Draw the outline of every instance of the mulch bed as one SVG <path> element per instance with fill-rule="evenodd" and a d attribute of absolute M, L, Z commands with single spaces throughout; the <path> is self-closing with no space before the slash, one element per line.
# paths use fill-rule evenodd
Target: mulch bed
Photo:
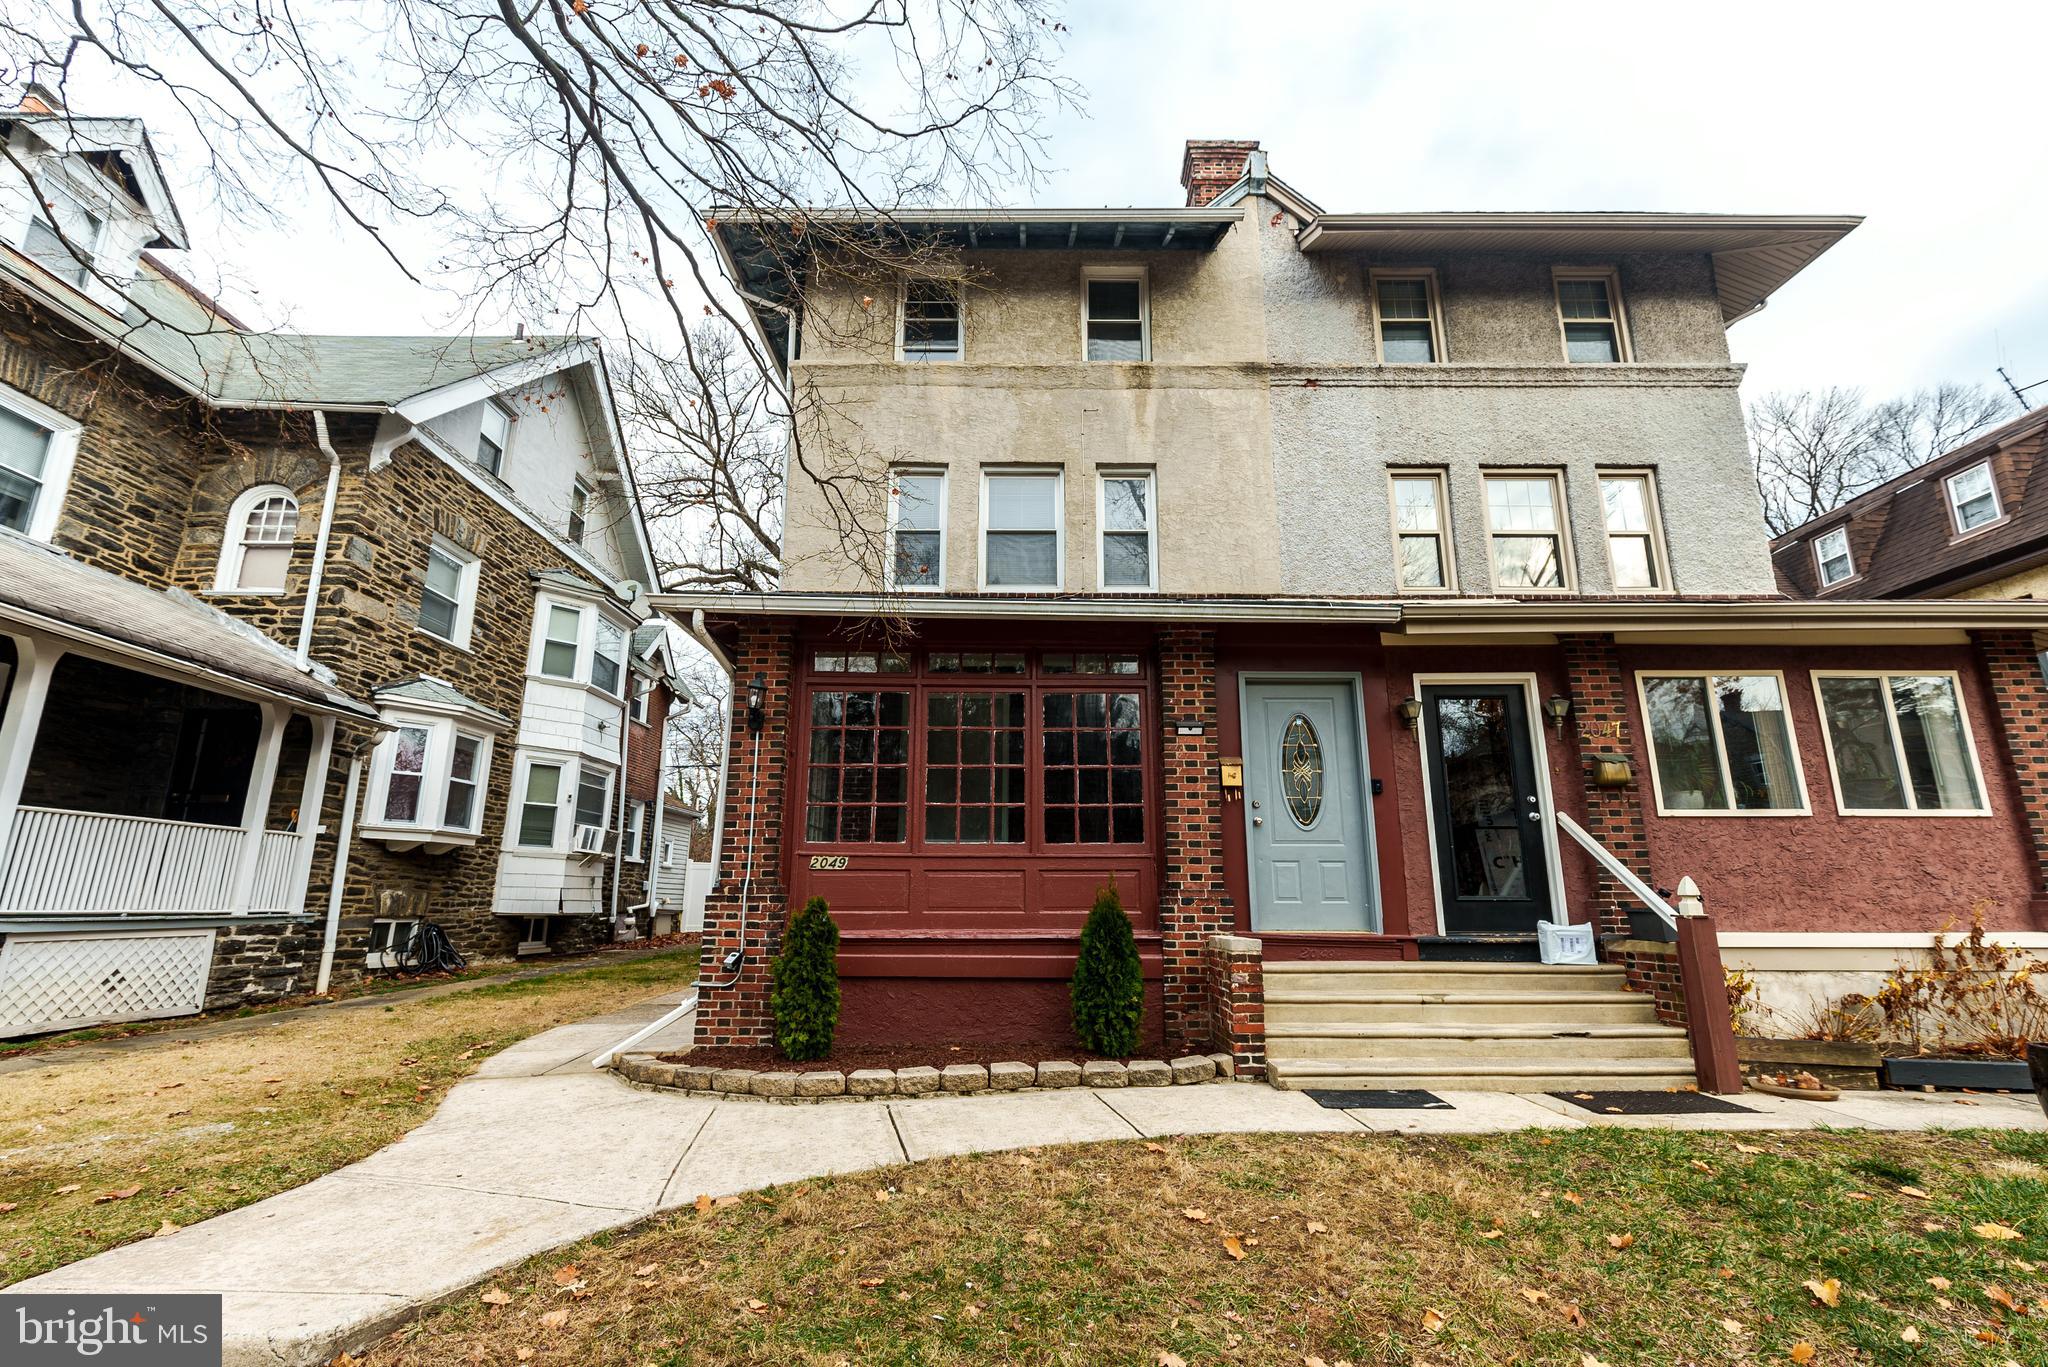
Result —
<path fill-rule="evenodd" d="M 773 1048 L 758 1046 L 696 1046 L 686 1051 L 660 1055 L 660 1062 L 787 1072 L 842 1071 L 1005 1062 L 1035 1063 L 1058 1060 L 1082 1063 L 1103 1057 L 1077 1049 L 1045 1044 L 1031 1045 L 1020 1044 L 939 1046 L 928 1044 L 838 1045 L 829 1058 L 799 1062 L 788 1060 Z"/>

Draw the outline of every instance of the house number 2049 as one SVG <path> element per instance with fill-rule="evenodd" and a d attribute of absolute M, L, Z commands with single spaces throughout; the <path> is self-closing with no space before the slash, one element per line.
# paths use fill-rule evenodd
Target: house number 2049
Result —
<path fill-rule="evenodd" d="M 849 863 L 849 856 L 843 855 L 815 855 L 810 857 L 809 866 L 811 870 L 843 870 L 847 868 Z"/>

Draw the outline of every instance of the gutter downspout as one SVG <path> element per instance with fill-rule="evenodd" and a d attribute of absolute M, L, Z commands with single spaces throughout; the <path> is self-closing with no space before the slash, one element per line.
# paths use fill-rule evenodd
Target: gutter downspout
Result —
<path fill-rule="evenodd" d="M 331 441 L 324 411 L 315 408 L 313 415 L 317 444 L 328 460 L 328 471 L 321 516 L 301 617 L 296 650 L 296 663 L 302 671 L 311 667 L 310 651 L 318 597 L 322 584 L 341 471 L 341 460 Z M 322 992 L 326 975 L 323 964 Z"/>
<path fill-rule="evenodd" d="M 343 804 L 339 824 L 334 869 L 331 879 L 322 950 L 316 985 L 316 995 L 325 995 L 329 987 L 336 946 L 350 850 L 352 844 L 362 768 L 362 747 L 352 748 Z"/>
<path fill-rule="evenodd" d="M 706 815 L 714 818 L 709 862 L 712 879 L 716 880 L 722 853 L 723 812 L 722 805 L 727 783 L 731 741 L 730 712 L 732 703 L 731 690 L 737 686 L 735 665 L 719 646 L 709 632 L 703 609 L 693 609 L 690 627 L 692 635 L 706 650 L 728 679 L 727 723 L 722 730 L 720 763 L 712 812 Z"/>
<path fill-rule="evenodd" d="M 631 664 L 621 659 L 626 695 L 622 698 L 618 775 L 615 800 L 615 835 L 610 898 L 610 912 L 615 943 L 622 940 L 619 919 L 622 887 L 626 825 L 627 794 L 631 731 L 631 700 L 635 682 Z M 631 633 L 629 630 L 622 646 L 622 655 L 629 653 Z"/>

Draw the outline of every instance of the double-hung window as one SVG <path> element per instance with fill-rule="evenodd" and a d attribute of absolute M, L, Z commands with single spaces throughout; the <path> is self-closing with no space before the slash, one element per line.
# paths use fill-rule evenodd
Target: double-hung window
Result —
<path fill-rule="evenodd" d="M 1565 356 L 1569 364 L 1614 364 L 1628 360 L 1628 346 L 1617 281 L 1613 271 L 1557 271 L 1554 283 Z"/>
<path fill-rule="evenodd" d="M 893 472 L 890 517 L 890 583 L 892 588 L 938 590 L 944 586 L 946 476 L 943 471 L 902 469 Z"/>
<path fill-rule="evenodd" d="M 528 766 L 525 789 L 520 808 L 517 843 L 525 847 L 551 848 L 556 844 L 563 766 L 557 763 L 534 762 Z"/>
<path fill-rule="evenodd" d="M 290 490 L 278 485 L 260 485 L 243 492 L 230 507 L 225 540 L 215 582 L 216 591 L 275 593 L 284 590 L 297 529 L 298 505 Z"/>
<path fill-rule="evenodd" d="M 610 784 L 612 775 L 609 771 L 596 768 L 586 762 L 580 768 L 575 801 L 575 818 L 577 826 L 609 828 L 611 824 Z"/>
<path fill-rule="evenodd" d="M 1855 572 L 1846 527 L 1836 527 L 1818 536 L 1813 543 L 1815 559 L 1821 587 L 1827 588 L 1851 578 Z"/>
<path fill-rule="evenodd" d="M 1099 269 L 1084 274 L 1084 356 L 1089 362 L 1141 362 L 1149 360 L 1149 328 L 1147 283 L 1143 270 Z"/>
<path fill-rule="evenodd" d="M 1600 481 L 1612 586 L 1619 591 L 1658 591 L 1667 587 L 1653 480 L 1647 471 L 1602 471 Z"/>
<path fill-rule="evenodd" d="M 468 646 L 474 610 L 479 561 L 448 542 L 437 539 L 429 548 L 424 574 L 418 621 L 420 630 L 457 646 Z"/>
<path fill-rule="evenodd" d="M 419 819 L 431 730 L 423 726 L 400 726 L 391 739 L 392 750 L 382 815 L 383 822 L 390 824 L 415 824 Z"/>
<path fill-rule="evenodd" d="M 493 475 L 500 475 L 505 450 L 509 443 L 512 416 L 496 401 L 487 401 L 483 404 L 475 456 L 477 464 Z"/>
<path fill-rule="evenodd" d="M 1063 478 L 1057 471 L 985 471 L 983 481 L 983 587 L 1007 589 L 1059 589 L 1063 582 Z"/>
<path fill-rule="evenodd" d="M 1395 539 L 1397 584 L 1404 591 L 1448 590 L 1455 586 L 1443 473 L 1435 471 L 1394 472 L 1390 485 Z"/>
<path fill-rule="evenodd" d="M 443 824 L 451 829 L 473 830 L 480 815 L 478 797 L 483 775 L 483 739 L 457 732 L 450 753 L 449 775 L 444 810 Z"/>
<path fill-rule="evenodd" d="M 962 299 L 959 287 L 950 281 L 906 280 L 903 291 L 899 348 L 901 359 L 907 362 L 934 362 L 959 361 L 963 355 Z"/>
<path fill-rule="evenodd" d="M 641 862 L 644 857 L 644 846 L 646 807 L 644 802 L 629 799 L 627 803 L 627 821 L 625 831 L 625 858 L 634 862 Z"/>
<path fill-rule="evenodd" d="M 0 525 L 25 535 L 46 539 L 53 533 L 78 442 L 80 426 L 56 411 L 12 390 L 0 386 Z"/>
<path fill-rule="evenodd" d="M 585 481 L 578 477 L 572 480 L 567 523 L 567 534 L 570 541 L 581 544 L 586 536 L 589 501 L 591 490 Z"/>
<path fill-rule="evenodd" d="M 1784 682 L 1780 674 L 1638 674 L 1637 678 L 1650 741 L 1659 813 L 1801 814 L 1807 810 L 1804 786 L 1786 706 Z"/>
<path fill-rule="evenodd" d="M 648 724 L 650 700 L 654 687 L 654 680 L 644 677 L 637 677 L 632 680 L 630 710 L 630 717 L 633 722 L 643 725 Z"/>
<path fill-rule="evenodd" d="M 1910 813 L 1982 814 L 1986 810 L 1977 761 L 1956 675 L 1817 671 L 1814 675 L 1840 812 L 1846 815 L 1892 815 Z"/>
<path fill-rule="evenodd" d="M 583 613 L 580 609 L 560 604 L 546 604 L 546 620 L 540 656 L 540 674 L 551 678 L 573 680 L 577 678 Z"/>
<path fill-rule="evenodd" d="M 1957 534 L 1966 533 L 1998 520 L 2001 515 L 2001 508 L 1990 465 L 1981 463 L 1947 477 L 1944 483 Z"/>
<path fill-rule="evenodd" d="M 1380 357 L 1382 364 L 1413 364 L 1434 363 L 1441 359 L 1440 330 L 1437 317 L 1434 278 L 1430 273 L 1384 274 L 1374 271 L 1371 281 Z"/>
<path fill-rule="evenodd" d="M 619 695 L 621 681 L 624 632 L 612 622 L 600 620 L 596 626 L 591 681 L 594 686 L 608 694 Z"/>
<path fill-rule="evenodd" d="M 1552 471 L 1509 474 L 1489 474 L 1484 477 L 1488 520 L 1493 587 L 1503 590 L 1557 590 L 1569 587 L 1562 491 L 1558 477 Z"/>
<path fill-rule="evenodd" d="M 1157 588 L 1154 477 L 1151 471 L 1105 471 L 1099 480 L 1099 582 L 1101 589 L 1113 591 L 1145 591 Z"/>

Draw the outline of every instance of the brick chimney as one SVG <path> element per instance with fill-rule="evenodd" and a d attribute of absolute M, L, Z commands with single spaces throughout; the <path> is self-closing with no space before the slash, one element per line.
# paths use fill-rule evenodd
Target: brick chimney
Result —
<path fill-rule="evenodd" d="M 1186 142 L 1180 180 L 1186 191 L 1186 205 L 1191 208 L 1205 206 L 1242 177 L 1250 154 L 1260 148 L 1257 140 L 1191 140 Z"/>

